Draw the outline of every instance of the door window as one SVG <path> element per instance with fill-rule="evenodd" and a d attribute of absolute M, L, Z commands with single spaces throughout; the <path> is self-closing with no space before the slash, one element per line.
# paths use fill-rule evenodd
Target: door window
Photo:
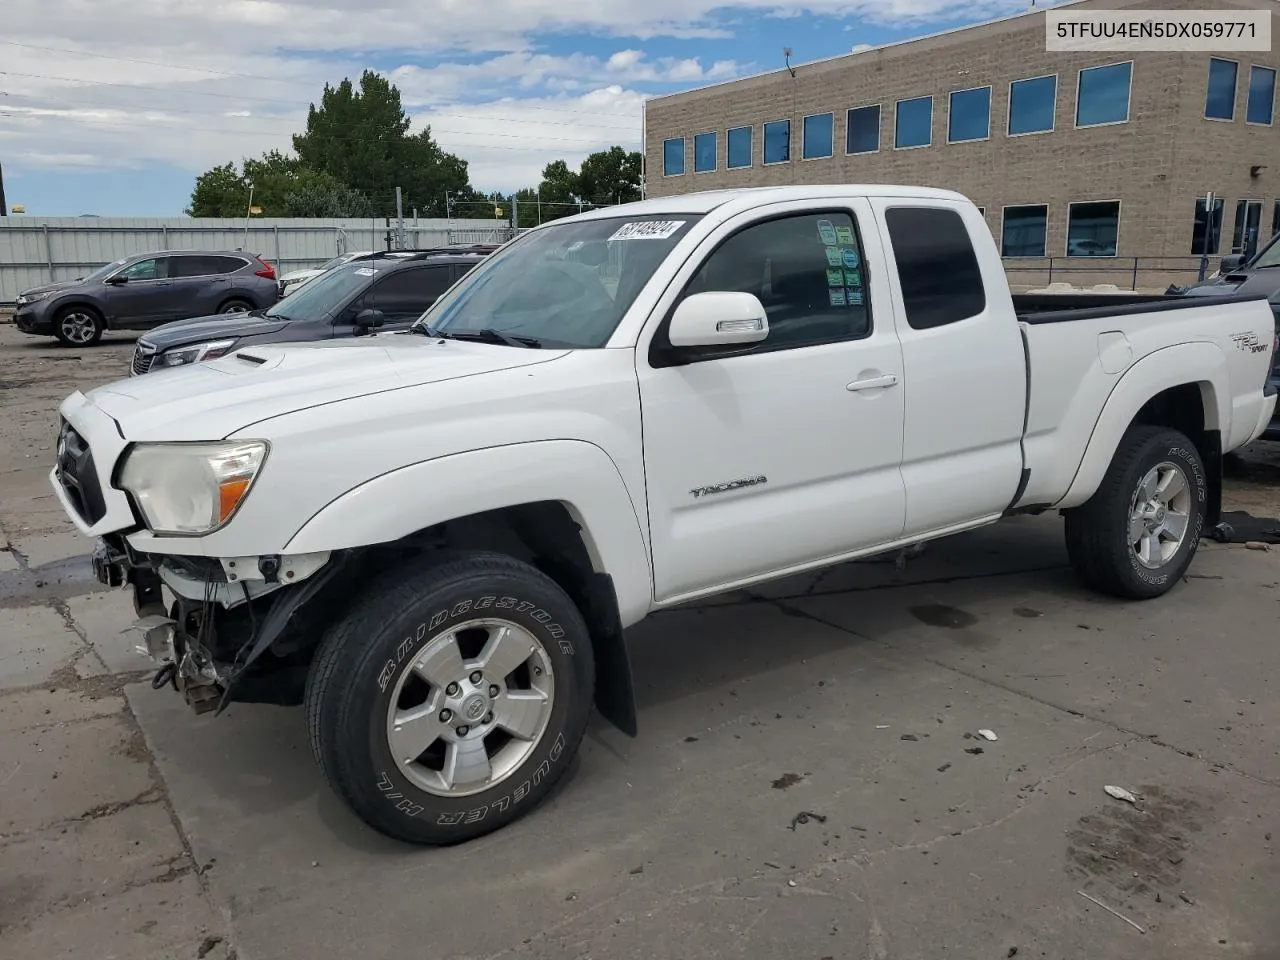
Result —
<path fill-rule="evenodd" d="M 388 320 L 417 318 L 447 290 L 452 282 L 452 273 L 449 265 L 401 269 L 384 279 L 366 296 L 364 306 L 380 310 Z"/>
<path fill-rule="evenodd" d="M 244 266 L 244 262 L 230 257 L 207 255 L 185 255 L 170 258 L 169 275 L 174 278 L 187 277 L 201 277 L 223 275 Z"/>
<path fill-rule="evenodd" d="M 126 277 L 131 281 L 138 281 L 159 279 L 167 276 L 166 270 L 169 258 L 153 258 L 136 262 L 120 271 L 119 276 Z"/>
<path fill-rule="evenodd" d="M 969 233 L 960 215 L 952 209 L 920 207 L 898 207 L 886 210 L 886 221 L 894 253 L 908 325 L 917 330 L 934 328 L 964 320 L 981 313 L 986 307 L 985 290 L 978 262 Z"/>
<path fill-rule="evenodd" d="M 770 330 L 766 341 L 747 349 L 751 352 L 797 348 L 866 337 L 871 328 L 863 252 L 854 220 L 847 212 L 824 212 L 783 217 L 749 226 L 728 238 L 711 254 L 691 280 L 684 294 L 716 291 L 743 292 L 757 296 L 766 309 Z"/>

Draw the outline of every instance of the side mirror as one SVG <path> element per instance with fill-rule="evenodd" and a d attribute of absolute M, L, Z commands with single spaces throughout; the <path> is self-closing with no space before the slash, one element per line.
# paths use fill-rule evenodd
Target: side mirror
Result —
<path fill-rule="evenodd" d="M 114 275 L 106 279 L 106 284 L 111 285 L 123 285 L 127 283 L 129 279 L 127 275 Z"/>
<path fill-rule="evenodd" d="M 358 331 L 368 331 L 382 325 L 385 321 L 384 315 L 382 311 L 371 308 L 365 308 L 357 313 L 353 322 Z"/>
<path fill-rule="evenodd" d="M 766 311 L 759 299 L 752 294 L 737 292 L 705 292 L 689 296 L 680 303 L 671 319 L 668 337 L 672 346 L 678 348 L 727 346 L 756 343 L 767 339 L 769 328 Z"/>
<path fill-rule="evenodd" d="M 1247 258 L 1242 254 L 1233 254 L 1222 257 L 1220 261 L 1219 272 L 1225 274 L 1240 269 L 1245 263 Z"/>

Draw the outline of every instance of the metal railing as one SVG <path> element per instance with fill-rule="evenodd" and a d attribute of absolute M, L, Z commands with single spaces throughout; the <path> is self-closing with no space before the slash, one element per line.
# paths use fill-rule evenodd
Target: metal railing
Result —
<path fill-rule="evenodd" d="M 1105 277 L 1114 279 L 1101 280 L 1093 279 L 1091 283 L 1110 282 L 1120 286 L 1127 283 L 1129 290 L 1136 291 L 1142 278 L 1153 279 L 1161 277 L 1166 287 L 1173 277 L 1181 278 L 1183 285 L 1202 281 L 1216 269 L 1220 255 L 1211 257 L 1191 256 L 1152 256 L 1003 258 L 1003 265 L 1011 283 L 1021 283 L 1015 277 L 1025 274 L 1039 274 L 1046 286 L 1055 282 L 1071 282 L 1072 277 L 1087 274 L 1091 277 Z"/>

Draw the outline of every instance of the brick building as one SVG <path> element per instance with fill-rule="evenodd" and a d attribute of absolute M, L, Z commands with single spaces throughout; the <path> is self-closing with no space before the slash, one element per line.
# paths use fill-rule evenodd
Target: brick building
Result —
<path fill-rule="evenodd" d="M 1015 285 L 1034 286 L 1052 280 L 1148 287 L 1194 280 L 1200 253 L 1225 254 L 1280 232 L 1280 163 L 1276 95 L 1280 53 L 1046 53 L 1045 13 L 1032 10 L 1005 19 L 793 67 L 647 101 L 645 121 L 646 191 L 653 197 L 717 188 L 805 183 L 880 182 L 915 184 L 960 190 L 983 209 Z M 1278 12 L 1273 0 L 1080 0 L 1063 6 L 1112 10 L 1261 9 Z M 1203 201 L 1208 190 L 1217 198 L 1210 218 Z"/>

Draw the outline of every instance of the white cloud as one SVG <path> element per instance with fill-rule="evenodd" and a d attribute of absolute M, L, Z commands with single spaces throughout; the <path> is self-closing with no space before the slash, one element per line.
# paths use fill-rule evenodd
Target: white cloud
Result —
<path fill-rule="evenodd" d="M 325 82 L 357 76 L 369 58 L 406 64 L 390 72 L 415 118 L 430 124 L 441 143 L 469 160 L 476 185 L 508 189 L 533 181 L 544 162 L 563 157 L 574 163 L 593 149 L 616 144 L 639 146 L 641 106 L 644 91 L 723 80 L 755 69 L 737 61 L 650 57 L 642 44 L 653 37 L 726 37 L 729 19 L 807 12 L 899 23 L 958 16 L 967 19 L 1022 10 L 1025 0 L 644 0 L 495 0 L 481 9 L 452 0 L 210 0 L 0 0 L 4 10 L 0 49 L 0 137 L 5 138 L 5 166 L 14 173 L 46 167 L 128 167 L 160 162 L 195 171 L 274 148 L 286 149 Z M 536 49 L 534 39 L 576 33 L 617 41 L 611 53 L 553 55 Z"/>

